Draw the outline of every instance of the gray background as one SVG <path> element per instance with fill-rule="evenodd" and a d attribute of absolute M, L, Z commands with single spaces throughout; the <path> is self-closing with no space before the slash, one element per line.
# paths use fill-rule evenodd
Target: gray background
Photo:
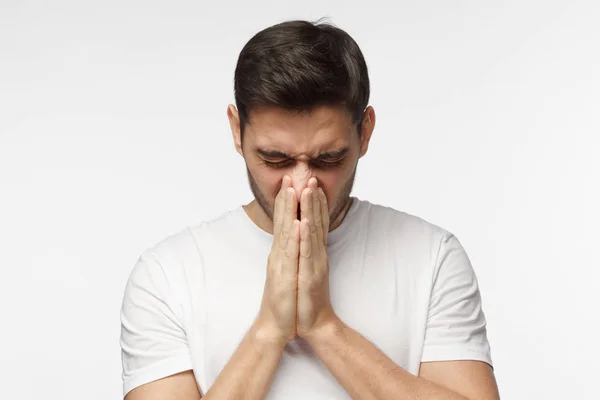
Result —
<path fill-rule="evenodd" d="M 288 18 L 317 19 L 324 16 L 351 34 L 361 46 L 369 65 L 377 124 L 368 154 L 360 161 L 354 195 L 417 215 L 454 232 L 464 245 L 479 276 L 498 382 L 504 399 L 591 399 L 597 382 L 598 320 L 600 165 L 600 7 L 597 1 L 444 1 L 390 2 L 307 1 L 286 3 L 273 1 L 20 1 L 0 0 L 0 304 L 3 320 L 0 332 L 0 399 L 114 399 L 120 397 L 119 311 L 125 282 L 139 254 L 168 235 L 252 200 L 242 159 L 234 150 L 225 111 L 233 99 L 233 73 L 238 52 L 253 33 Z"/>

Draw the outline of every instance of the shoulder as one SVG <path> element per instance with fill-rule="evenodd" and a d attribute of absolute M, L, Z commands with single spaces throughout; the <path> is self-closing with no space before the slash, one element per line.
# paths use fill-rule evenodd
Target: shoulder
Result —
<path fill-rule="evenodd" d="M 195 242 L 192 227 L 188 226 L 179 230 L 174 233 L 165 236 L 161 239 L 151 245 L 142 252 L 141 258 L 149 258 L 165 266 L 175 263 L 179 260 L 184 259 L 194 252 Z"/>
<path fill-rule="evenodd" d="M 155 278 L 165 279 L 175 288 L 179 288 L 191 279 L 195 279 L 203 267 L 203 252 L 223 242 L 227 235 L 231 236 L 231 226 L 239 223 L 239 210 L 230 210 L 210 219 L 206 219 L 180 229 L 165 236 L 143 249 L 131 274 L 146 276 L 150 275 Z"/>
<path fill-rule="evenodd" d="M 165 237 L 142 250 L 129 275 L 125 293 L 125 301 L 130 297 L 144 295 L 139 291 L 151 293 L 155 296 L 166 300 L 168 298 L 173 300 L 177 293 L 185 286 L 186 278 L 184 268 L 184 264 L 195 257 L 193 239 L 189 226 Z"/>
<path fill-rule="evenodd" d="M 365 216 L 368 224 L 372 230 L 381 231 L 389 237 L 395 239 L 412 241 L 421 243 L 425 241 L 439 244 L 441 241 L 446 240 L 453 235 L 450 231 L 420 216 L 388 206 L 371 202 L 366 200 L 360 200 L 361 204 L 360 208 Z"/>
<path fill-rule="evenodd" d="M 212 240 L 221 235 L 231 234 L 230 227 L 237 219 L 238 210 L 231 210 L 211 219 L 204 220 L 192 225 L 188 225 L 181 229 L 165 236 L 145 249 L 142 256 L 148 256 L 156 258 L 165 264 L 179 264 L 198 257 L 199 243 L 207 244 L 206 242 Z"/>
<path fill-rule="evenodd" d="M 425 270 L 435 273 L 445 252 L 451 247 L 456 247 L 458 242 L 453 233 L 443 227 L 420 216 L 385 205 L 378 204 L 367 201 L 361 201 L 359 209 L 361 224 L 365 225 L 369 242 L 381 247 L 380 250 L 394 255 L 399 264 L 406 268 L 413 268 L 421 273 Z"/>

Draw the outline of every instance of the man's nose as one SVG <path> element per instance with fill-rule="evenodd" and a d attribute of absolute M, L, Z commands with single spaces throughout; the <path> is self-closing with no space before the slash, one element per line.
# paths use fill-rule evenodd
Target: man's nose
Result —
<path fill-rule="evenodd" d="M 291 174 L 291 187 L 295 190 L 298 203 L 300 203 L 301 199 L 302 191 L 308 186 L 308 182 L 312 175 L 311 171 L 307 165 L 302 165 L 305 163 L 297 163 L 297 164 Z"/>

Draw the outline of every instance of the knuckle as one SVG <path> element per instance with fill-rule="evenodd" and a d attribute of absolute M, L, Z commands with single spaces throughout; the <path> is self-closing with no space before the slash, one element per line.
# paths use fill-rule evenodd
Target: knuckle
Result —
<path fill-rule="evenodd" d="M 291 255 L 286 251 L 283 255 L 283 264 L 288 264 L 291 260 Z"/>
<path fill-rule="evenodd" d="M 304 258 L 306 259 L 311 258 L 312 254 L 312 249 L 308 248 L 310 249 L 307 249 L 303 252 L 301 252 L 300 257 Z"/>

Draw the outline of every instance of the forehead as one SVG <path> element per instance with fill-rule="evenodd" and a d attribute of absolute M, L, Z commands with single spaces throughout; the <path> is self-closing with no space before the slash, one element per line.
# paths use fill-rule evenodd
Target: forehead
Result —
<path fill-rule="evenodd" d="M 350 115 L 346 110 L 340 107 L 322 106 L 310 111 L 291 111 L 280 108 L 264 108 L 252 111 L 249 116 L 249 120 L 244 133 L 252 143 L 252 147 L 257 150 L 281 152 L 293 156 L 302 154 L 315 155 L 325 152 L 339 150 L 350 145 L 352 134 L 356 134 Z"/>

